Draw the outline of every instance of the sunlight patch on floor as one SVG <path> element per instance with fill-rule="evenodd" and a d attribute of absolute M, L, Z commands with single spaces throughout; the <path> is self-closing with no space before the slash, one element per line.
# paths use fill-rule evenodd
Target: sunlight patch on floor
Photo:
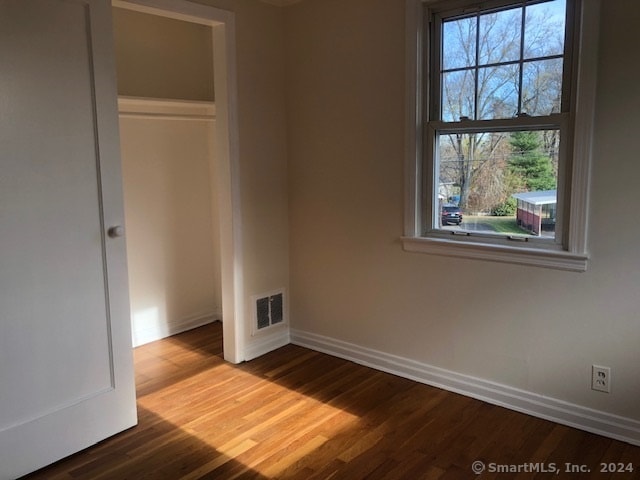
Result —
<path fill-rule="evenodd" d="M 344 430 L 353 428 L 360 421 L 358 416 L 270 380 L 262 377 L 256 386 L 254 375 L 239 369 L 230 364 L 223 363 L 213 367 L 217 372 L 212 378 L 210 369 L 181 381 L 191 383 L 203 383 L 204 389 L 198 398 L 185 399 L 172 411 L 165 410 L 167 403 L 181 402 L 177 399 L 163 397 L 163 408 L 155 408 L 157 403 L 153 394 L 138 399 L 139 405 L 175 425 L 180 425 L 180 429 L 211 447 L 218 453 L 212 460 L 184 478 L 197 478 L 233 460 L 268 478 L 272 478 L 310 454 Z M 237 383 L 237 390 L 233 397 L 216 398 L 217 384 Z M 188 413 L 191 408 L 201 411 L 203 402 L 209 403 L 208 413 L 189 420 Z M 286 437 L 286 444 L 281 440 Z"/>

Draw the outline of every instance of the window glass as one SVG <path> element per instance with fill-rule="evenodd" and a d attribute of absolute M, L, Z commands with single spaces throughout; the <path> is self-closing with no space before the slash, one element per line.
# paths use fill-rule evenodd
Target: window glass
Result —
<path fill-rule="evenodd" d="M 563 63 L 561 58 L 542 60 L 523 63 L 523 70 L 522 93 L 522 112 L 532 116 L 537 116 L 548 115 L 560 112 L 561 106 Z"/>
<path fill-rule="evenodd" d="M 447 122 L 459 121 L 461 117 L 475 118 L 475 71 L 471 70 L 464 70 L 462 71 L 456 71 L 443 74 L 442 89 L 442 119 Z"/>
<path fill-rule="evenodd" d="M 448 134 L 439 135 L 437 143 L 439 155 L 437 164 L 438 178 L 437 191 L 439 214 L 435 220 L 435 227 L 439 229 L 490 234 L 537 236 L 550 239 L 555 238 L 555 213 L 557 194 L 559 129 L 542 131 L 522 130 L 511 132 L 491 132 Z M 447 210 L 456 206 L 460 216 L 451 216 Z M 547 221 L 542 221 L 541 213 L 543 206 L 548 213 Z"/>
<path fill-rule="evenodd" d="M 525 15 L 524 54 L 525 59 L 557 55 L 562 55 L 564 50 L 565 13 L 566 7 L 566 0 L 555 0 L 551 1 L 527 6 Z"/>
<path fill-rule="evenodd" d="M 517 61 L 520 57 L 521 42 L 522 12 L 522 7 L 485 14 L 479 16 L 479 37 L 478 46 L 479 52 L 478 65 L 496 64 L 513 61 Z M 469 43 L 475 44 L 475 38 L 469 38 L 465 40 Z"/>
<path fill-rule="evenodd" d="M 476 62 L 476 55 L 475 40 L 477 32 L 477 22 L 475 18 L 466 18 L 457 20 L 444 22 L 442 30 L 443 34 L 442 47 L 443 45 L 443 70 L 449 70 L 459 68 L 475 66 Z"/>
<path fill-rule="evenodd" d="M 565 0 L 555 0 L 514 8 L 475 14 L 465 18 L 444 19 L 442 25 L 440 72 L 440 118 L 446 122 L 457 122 L 462 118 L 481 120 L 512 118 L 523 114 L 531 116 L 548 115 L 560 112 L 562 99 Z M 526 19 L 524 33 L 522 27 L 523 13 Z"/>
<path fill-rule="evenodd" d="M 478 84 L 478 119 L 483 120 L 515 117 L 518 112 L 519 84 L 519 64 L 514 65 L 496 66 L 480 68 L 478 75 L 479 79 Z"/>

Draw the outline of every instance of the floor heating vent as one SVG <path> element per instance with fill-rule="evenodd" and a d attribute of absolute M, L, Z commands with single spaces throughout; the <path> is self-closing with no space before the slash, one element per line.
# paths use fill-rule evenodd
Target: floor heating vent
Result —
<path fill-rule="evenodd" d="M 256 330 L 261 330 L 284 322 L 285 318 L 284 311 L 284 291 L 279 291 L 268 295 L 259 297 L 255 297 Z"/>

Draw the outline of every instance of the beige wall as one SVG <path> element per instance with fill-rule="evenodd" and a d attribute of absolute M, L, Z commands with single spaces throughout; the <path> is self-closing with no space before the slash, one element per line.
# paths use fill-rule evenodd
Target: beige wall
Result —
<path fill-rule="evenodd" d="M 287 153 L 285 117 L 284 14 L 282 9 L 256 0 L 201 0 L 200 3 L 235 12 L 239 154 L 239 173 L 241 214 L 243 275 L 239 280 L 243 285 L 245 318 L 244 339 L 249 348 L 264 336 L 251 336 L 251 327 L 253 307 L 251 297 L 282 288 L 289 290 L 289 246 Z M 281 334 L 286 332 L 282 326 L 265 333 Z"/>
<path fill-rule="evenodd" d="M 221 317 L 220 247 L 216 197 L 211 187 L 216 184 L 213 156 L 213 122 L 146 118 L 120 118 L 120 127 L 124 190 L 133 338 L 136 346 Z"/>
<path fill-rule="evenodd" d="M 113 14 L 116 60 L 118 75 L 118 90 L 120 95 L 158 98 L 166 98 L 210 101 L 214 99 L 212 37 L 210 28 L 206 26 L 137 12 L 120 8 L 113 8 Z"/>
<path fill-rule="evenodd" d="M 640 165 L 636 160 L 640 101 L 636 79 L 640 76 L 639 57 L 628 54 L 640 41 L 640 3 L 607 1 L 602 13 L 601 50 L 589 236 L 590 264 L 586 274 L 403 252 L 399 240 L 403 230 L 404 90 L 404 1 L 381 0 L 307 0 L 286 9 L 287 88 L 291 241 L 292 327 L 360 345 L 446 369 L 631 418 L 640 420 L 640 385 L 638 379 L 640 323 L 637 293 L 640 282 L 640 223 L 633 218 Z M 612 394 L 590 391 L 590 370 L 593 363 L 612 367 Z"/>

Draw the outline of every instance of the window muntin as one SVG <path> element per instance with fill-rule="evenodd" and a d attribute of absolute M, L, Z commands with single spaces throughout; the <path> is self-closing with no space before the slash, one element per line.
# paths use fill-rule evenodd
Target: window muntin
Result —
<path fill-rule="evenodd" d="M 423 235 L 454 234 L 512 239 L 514 235 L 535 241 L 562 244 L 562 228 L 556 228 L 556 211 L 568 208 L 563 184 L 568 146 L 560 144 L 560 138 L 567 143 L 568 134 L 570 67 L 566 61 L 566 2 L 571 0 L 525 1 L 504 2 L 490 9 L 443 11 L 434 10 L 431 43 L 429 117 L 426 123 L 426 176 L 427 201 Z M 478 229 L 480 216 L 517 210 L 513 194 L 548 190 L 556 191 L 552 218 L 545 219 L 545 228 L 521 228 L 516 214 L 510 215 L 514 228 Z M 459 205 L 463 211 L 465 222 L 459 226 L 442 225 L 441 207 L 448 204 Z"/>

